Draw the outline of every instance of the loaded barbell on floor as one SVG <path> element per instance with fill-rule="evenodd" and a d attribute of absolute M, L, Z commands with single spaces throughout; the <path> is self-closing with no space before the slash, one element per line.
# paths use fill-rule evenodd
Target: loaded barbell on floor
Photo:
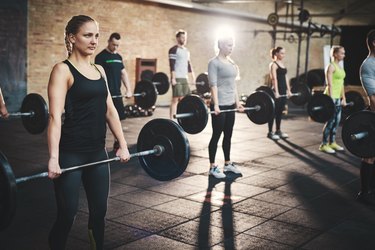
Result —
<path fill-rule="evenodd" d="M 308 103 L 311 97 L 311 92 L 307 85 L 303 84 L 294 84 L 291 89 L 292 94 L 293 95 L 289 96 L 286 94 L 279 95 L 279 97 L 286 97 L 292 101 L 292 103 L 298 106 L 304 105 L 304 104 Z M 275 100 L 275 94 L 271 88 L 266 86 L 261 86 L 256 89 L 257 90 L 261 90 L 266 92 L 267 93 Z"/>
<path fill-rule="evenodd" d="M 131 157 L 138 157 L 140 163 L 147 174 L 156 179 L 162 181 L 167 181 L 179 177 L 185 171 L 189 161 L 190 153 L 190 148 L 188 140 L 185 134 L 180 126 L 174 122 L 166 119 L 155 119 L 150 121 L 141 129 L 137 142 L 137 147 L 138 153 L 131 154 Z M 29 176 L 21 177 L 16 179 L 9 163 L 5 155 L 0 152 L 0 231 L 9 226 L 14 216 L 16 208 L 17 190 L 17 184 L 28 181 L 33 179 L 47 177 L 49 172 L 44 172 Z M 83 164 L 62 169 L 63 173 L 99 164 L 108 163 L 114 161 L 120 161 L 119 157 L 109 158 L 101 161 Z"/>
<path fill-rule="evenodd" d="M 196 134 L 202 131 L 206 126 L 208 119 L 208 115 L 214 113 L 213 111 L 208 111 L 207 107 L 205 103 L 199 96 L 195 95 L 190 95 L 185 97 L 178 103 L 177 108 L 177 113 L 174 117 L 185 131 L 190 134 Z M 274 110 L 275 108 L 273 99 L 266 93 L 262 91 L 256 91 L 250 95 L 247 99 L 245 106 L 245 111 L 249 119 L 256 124 L 262 124 L 266 123 L 274 117 Z M 235 112 L 239 109 L 230 109 L 228 110 L 221 110 L 221 112 Z"/>
<path fill-rule="evenodd" d="M 342 139 L 345 146 L 351 153 L 357 156 L 362 158 L 366 158 L 375 157 L 375 112 L 367 110 L 363 110 L 352 114 L 344 121 L 342 128 Z"/>
<path fill-rule="evenodd" d="M 23 99 L 21 107 L 20 112 L 10 113 L 10 117 L 21 117 L 24 128 L 31 134 L 40 134 L 45 130 L 48 125 L 48 107 L 44 99 L 41 95 L 34 93 L 29 94 Z"/>

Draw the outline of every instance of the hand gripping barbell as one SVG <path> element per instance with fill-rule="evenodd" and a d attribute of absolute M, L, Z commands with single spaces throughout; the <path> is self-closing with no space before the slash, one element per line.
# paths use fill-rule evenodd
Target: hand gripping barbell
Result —
<path fill-rule="evenodd" d="M 185 134 L 180 126 L 174 122 L 166 119 L 154 119 L 147 123 L 140 132 L 137 142 L 137 147 L 138 153 L 134 153 L 129 156 L 134 157 L 138 157 L 140 163 L 147 174 L 156 179 L 162 181 L 170 180 L 178 177 L 185 171 L 189 161 L 190 153 L 190 148 L 188 140 Z M 21 177 L 16 179 L 7 158 L 0 152 L 0 231 L 6 228 L 10 224 L 15 213 L 16 208 L 17 184 L 28 181 L 33 179 L 47 177 L 49 172 L 44 172 L 29 176 Z M 62 169 L 63 174 L 70 171 L 94 165 L 120 160 L 119 156 L 108 159 L 104 159 L 101 161 L 83 164 Z"/>
<path fill-rule="evenodd" d="M 190 134 L 196 134 L 200 132 L 205 128 L 208 121 L 208 115 L 215 113 L 212 111 L 208 111 L 205 103 L 199 96 L 195 95 L 190 95 L 185 97 L 178 103 L 177 108 L 177 113 L 174 117 L 185 131 Z M 253 122 L 257 124 L 262 124 L 266 123 L 274 117 L 274 110 L 275 108 L 273 99 L 266 93 L 262 91 L 256 91 L 250 95 L 247 99 L 244 109 L 249 119 Z M 229 109 L 227 110 L 221 110 L 221 112 L 235 112 L 239 109 Z"/>
<path fill-rule="evenodd" d="M 352 114 L 344 121 L 342 128 L 342 139 L 345 146 L 351 153 L 357 156 L 362 158 L 366 158 L 375 157 L 375 112 L 367 110 L 363 110 Z"/>
<path fill-rule="evenodd" d="M 9 113 L 10 117 L 21 117 L 24 128 L 31 134 L 38 134 L 43 132 L 46 128 L 48 124 L 48 107 L 44 99 L 41 95 L 34 93 L 29 94 L 23 99 L 20 111 L 15 113 Z"/>

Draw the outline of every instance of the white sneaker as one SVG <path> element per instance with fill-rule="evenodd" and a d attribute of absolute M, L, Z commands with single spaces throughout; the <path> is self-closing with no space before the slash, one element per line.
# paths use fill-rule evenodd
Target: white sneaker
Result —
<path fill-rule="evenodd" d="M 283 132 L 279 130 L 278 132 L 277 130 L 275 134 L 279 136 L 280 138 L 285 139 L 289 137 L 288 134 Z"/>
<path fill-rule="evenodd" d="M 228 163 L 230 164 L 224 166 L 224 172 L 232 172 L 236 174 L 241 174 L 241 172 L 237 167 L 235 164 L 231 163 Z"/>
<path fill-rule="evenodd" d="M 223 173 L 222 173 L 218 167 L 219 166 L 215 166 L 215 167 L 210 168 L 209 173 L 209 175 L 211 175 L 216 178 L 221 179 L 225 178 L 227 176 Z"/>
<path fill-rule="evenodd" d="M 274 132 L 269 132 L 267 135 L 267 137 L 273 140 L 279 140 L 280 138 L 278 135 L 273 133 Z"/>

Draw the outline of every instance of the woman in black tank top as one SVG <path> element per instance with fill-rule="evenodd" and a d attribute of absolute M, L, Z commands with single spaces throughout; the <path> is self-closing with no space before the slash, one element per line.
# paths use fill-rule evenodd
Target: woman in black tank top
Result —
<path fill-rule="evenodd" d="M 273 60 L 270 65 L 270 76 L 272 83 L 272 88 L 274 92 L 275 96 L 275 118 L 268 122 L 269 131 L 267 135 L 268 138 L 275 140 L 282 138 L 287 138 L 288 136 L 287 134 L 281 131 L 281 124 L 282 112 L 284 111 L 287 100 L 287 97 L 280 97 L 280 95 L 286 95 L 291 96 L 290 87 L 287 81 L 286 76 L 287 70 L 283 64 L 282 61 L 285 56 L 285 51 L 282 47 L 278 47 L 271 50 L 271 56 Z M 272 131 L 273 125 L 275 119 L 276 125 L 276 129 L 274 134 L 273 129 Z"/>
<path fill-rule="evenodd" d="M 54 180 L 55 193 L 57 205 L 57 217 L 49 236 L 49 244 L 51 249 L 65 249 L 66 241 L 78 208 L 78 197 L 81 181 L 85 189 L 90 211 L 89 216 L 88 229 L 92 249 L 103 249 L 104 225 L 109 189 L 110 174 L 108 164 L 102 164 L 67 172 L 61 175 L 61 168 L 67 168 L 73 166 L 101 160 L 108 158 L 105 148 L 106 123 L 121 145 L 116 154 L 124 162 L 128 161 L 130 157 L 120 121 L 107 87 L 105 73 L 102 67 L 91 63 L 91 57 L 94 53 L 98 43 L 98 24 L 90 17 L 81 15 L 72 17 L 65 28 L 65 41 L 68 52 L 68 59 L 55 65 L 51 73 L 48 85 L 49 109 L 48 145 L 49 149 L 48 176 Z M 65 110 L 65 119 L 63 125 L 61 117 Z"/>

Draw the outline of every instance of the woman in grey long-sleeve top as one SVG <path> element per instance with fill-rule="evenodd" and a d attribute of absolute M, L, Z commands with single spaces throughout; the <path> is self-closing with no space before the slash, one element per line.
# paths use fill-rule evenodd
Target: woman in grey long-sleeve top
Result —
<path fill-rule="evenodd" d="M 210 174 L 216 178 L 226 178 L 225 174 L 221 172 L 215 162 L 215 158 L 216 154 L 218 141 L 222 132 L 224 136 L 222 145 L 225 159 L 224 172 L 232 172 L 236 174 L 242 174 L 237 167 L 230 159 L 230 153 L 232 132 L 235 119 L 235 112 L 229 112 L 221 113 L 220 110 L 232 109 L 237 108 L 241 111 L 243 111 L 243 107 L 239 102 L 235 81 L 239 74 L 239 70 L 238 67 L 229 56 L 230 56 L 234 46 L 234 39 L 231 37 L 225 37 L 218 40 L 218 45 L 219 51 L 218 55 L 210 60 L 208 66 L 208 75 L 211 92 L 211 110 L 215 112 L 211 115 L 213 133 L 209 144 Z"/>

